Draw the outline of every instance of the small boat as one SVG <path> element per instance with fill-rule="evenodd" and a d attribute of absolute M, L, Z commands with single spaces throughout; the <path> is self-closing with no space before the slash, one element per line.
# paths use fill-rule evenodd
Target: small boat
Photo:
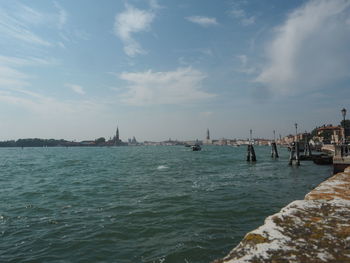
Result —
<path fill-rule="evenodd" d="M 333 156 L 321 154 L 322 155 L 312 156 L 314 157 L 313 160 L 314 163 L 320 165 L 329 165 L 333 164 Z"/>
<path fill-rule="evenodd" d="M 200 145 L 196 144 L 197 145 L 192 145 L 191 147 L 193 152 L 194 151 L 200 151 L 201 149 Z"/>
<path fill-rule="evenodd" d="M 300 155 L 299 158 L 301 161 L 305 161 L 303 160 L 308 161 L 312 161 L 316 158 L 318 158 L 314 156 L 316 155 L 309 155 L 311 156 L 304 155 Z"/>

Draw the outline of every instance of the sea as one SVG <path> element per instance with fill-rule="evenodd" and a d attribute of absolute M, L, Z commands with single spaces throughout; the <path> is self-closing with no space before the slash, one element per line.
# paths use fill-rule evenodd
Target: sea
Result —
<path fill-rule="evenodd" d="M 279 148 L 280 159 L 272 159 L 270 146 L 256 146 L 257 163 L 246 163 L 246 146 L 237 147 L 225 146 L 203 146 L 202 151 L 195 152 L 183 146 L 137 146 L 132 147 L 104 147 L 0 148 L 0 262 L 63 262 L 99 262 L 136 263 L 141 262 L 170 263 L 207 263 L 224 256 L 239 243 L 246 233 L 262 225 L 266 217 L 275 213 L 292 201 L 299 199 L 331 175 L 331 166 L 318 166 L 309 161 L 303 161 L 299 167 L 288 165 L 288 152 L 286 148 Z"/>

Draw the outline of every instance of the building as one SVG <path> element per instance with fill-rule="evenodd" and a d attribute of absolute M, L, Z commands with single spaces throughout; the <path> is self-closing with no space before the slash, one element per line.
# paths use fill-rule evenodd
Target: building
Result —
<path fill-rule="evenodd" d="M 296 141 L 303 142 L 310 139 L 311 136 L 310 133 L 305 132 L 303 133 L 299 133 L 296 135 L 291 135 L 291 134 L 287 136 L 283 137 L 278 140 L 277 139 L 277 144 L 288 145 Z"/>
<path fill-rule="evenodd" d="M 119 137 L 119 130 L 117 125 L 116 134 L 113 139 L 114 143 L 114 145 L 118 145 L 122 142 L 121 141 Z"/>
<path fill-rule="evenodd" d="M 286 145 L 288 145 L 295 141 L 295 136 L 291 135 L 287 135 L 289 136 L 286 136 L 280 139 L 279 144 Z"/>
<path fill-rule="evenodd" d="M 206 138 L 203 142 L 203 144 L 209 145 L 207 144 L 213 144 L 213 142 L 210 138 L 210 132 L 208 128 L 207 130 Z"/>
<path fill-rule="evenodd" d="M 119 136 L 119 130 L 118 125 L 116 131 L 116 132 L 114 137 L 107 142 L 106 144 L 110 146 L 124 146 L 128 145 L 128 144 L 122 141 Z"/>
<path fill-rule="evenodd" d="M 311 134 L 305 131 L 304 133 L 303 133 L 296 134 L 298 135 L 293 137 L 299 141 L 299 142 L 303 142 L 309 140 L 311 136 Z"/>
<path fill-rule="evenodd" d="M 82 146 L 95 146 L 96 144 L 96 142 L 94 141 L 88 140 L 84 140 L 86 141 L 81 141 L 79 145 Z"/>
<path fill-rule="evenodd" d="M 129 138 L 128 141 L 128 145 L 133 146 L 140 145 L 140 144 L 136 139 L 134 135 L 132 139 Z"/>
<path fill-rule="evenodd" d="M 324 143 L 333 143 L 337 144 L 341 143 L 342 139 L 343 137 L 344 139 L 344 128 L 340 126 L 324 125 L 323 126 L 318 128 L 316 131 L 316 137 L 321 141 Z"/>

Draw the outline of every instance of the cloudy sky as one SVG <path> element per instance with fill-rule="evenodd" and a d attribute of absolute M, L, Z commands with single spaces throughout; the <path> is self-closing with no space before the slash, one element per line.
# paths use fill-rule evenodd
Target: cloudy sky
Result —
<path fill-rule="evenodd" d="M 350 108 L 350 0 L 295 0 L 291 1 L 269 0 L 127 0 L 123 1 L 63 0 L 50 1 L 46 0 L 28 1 L 1 0 L 0 8 L 0 140 L 34 137 L 79 140 L 112 136 L 118 124 L 122 140 L 135 136 L 138 140 L 191 139 L 204 139 L 208 127 L 213 138 L 246 138 L 252 128 L 256 137 L 272 137 L 272 130 L 283 136 L 294 132 L 294 122 L 298 123 L 302 131 L 327 123 L 338 124 L 341 119 L 340 108 Z"/>

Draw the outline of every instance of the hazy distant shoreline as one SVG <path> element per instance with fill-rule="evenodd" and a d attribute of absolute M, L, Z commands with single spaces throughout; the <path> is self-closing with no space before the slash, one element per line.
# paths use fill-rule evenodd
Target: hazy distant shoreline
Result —
<path fill-rule="evenodd" d="M 113 139 L 107 141 L 102 137 L 95 140 L 74 141 L 70 141 L 62 139 L 49 139 L 31 138 L 14 140 L 0 141 L 0 147 L 64 147 L 101 147 L 124 146 L 181 146 L 197 144 L 204 145 L 211 145 L 222 146 L 226 145 L 231 146 L 237 146 L 249 144 L 248 140 L 229 139 L 213 140 L 209 144 L 205 141 L 197 140 L 190 140 L 182 141 L 174 140 L 168 139 L 170 140 L 155 142 L 157 141 L 148 141 L 140 142 L 134 141 L 128 142 L 124 142 L 120 140 L 116 143 Z M 272 140 L 264 139 L 254 139 L 256 145 L 268 145 Z"/>

